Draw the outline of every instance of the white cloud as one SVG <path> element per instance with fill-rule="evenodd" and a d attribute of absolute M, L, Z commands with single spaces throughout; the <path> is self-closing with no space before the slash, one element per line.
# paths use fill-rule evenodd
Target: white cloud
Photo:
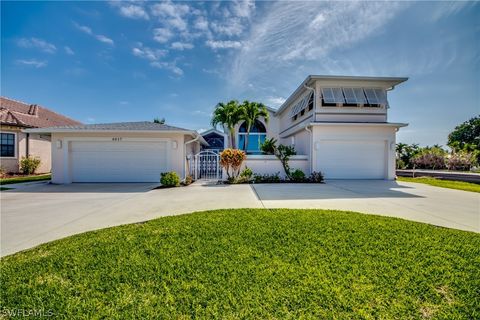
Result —
<path fill-rule="evenodd" d="M 194 28 L 201 31 L 208 31 L 208 28 L 209 24 L 207 19 L 203 16 L 198 16 L 194 23 Z"/>
<path fill-rule="evenodd" d="M 431 12 L 430 18 L 435 22 L 441 19 L 441 18 L 448 17 L 457 13 L 466 8 L 469 8 L 477 3 L 476 1 L 441 1 L 443 2 L 438 2 L 436 7 Z"/>
<path fill-rule="evenodd" d="M 187 20 L 186 15 L 190 12 L 190 8 L 187 4 L 181 3 L 174 3 L 170 1 L 167 1 L 155 4 L 151 8 L 152 15 L 156 17 L 168 28 L 176 29 L 180 31 L 187 31 Z"/>
<path fill-rule="evenodd" d="M 154 40 L 160 43 L 165 43 L 169 41 L 173 36 L 173 32 L 166 28 L 157 28 L 153 30 L 154 38 Z"/>
<path fill-rule="evenodd" d="M 177 66 L 175 62 L 172 62 L 156 61 L 151 63 L 150 64 L 150 65 L 157 68 L 164 69 L 168 70 L 172 72 L 176 75 L 178 76 L 182 76 L 184 73 L 182 69 Z"/>
<path fill-rule="evenodd" d="M 280 97 L 273 96 L 266 98 L 266 102 L 268 106 L 277 107 L 278 107 L 284 103 L 286 99 L 284 97 Z"/>
<path fill-rule="evenodd" d="M 174 42 L 171 44 L 171 48 L 177 50 L 184 51 L 182 50 L 193 49 L 194 47 L 195 46 L 191 43 L 178 42 Z"/>
<path fill-rule="evenodd" d="M 214 41 L 216 40 L 207 40 L 206 43 L 207 46 L 215 50 L 216 49 L 225 49 L 240 48 L 242 45 L 243 44 L 239 41 L 225 40 Z"/>
<path fill-rule="evenodd" d="M 74 26 L 79 30 L 87 34 L 92 36 L 99 41 L 110 45 L 114 45 L 114 41 L 110 38 L 104 35 L 99 34 L 95 34 L 90 27 L 82 25 L 77 24 L 79 23 L 74 22 Z"/>
<path fill-rule="evenodd" d="M 95 38 L 100 41 L 107 44 L 112 45 L 114 45 L 114 41 L 111 39 L 103 35 L 96 35 Z"/>
<path fill-rule="evenodd" d="M 301 69 L 309 62 L 316 63 L 316 68 L 334 49 L 346 49 L 377 32 L 408 4 L 384 2 L 321 2 L 277 2 L 272 4 L 257 24 L 253 25 L 249 37 L 243 40 L 243 45 L 234 59 L 232 77 L 228 77 L 235 87 L 245 87 L 252 79 L 268 81 L 274 71 L 279 72 L 284 71 L 290 73 L 292 77 L 300 73 L 299 79 L 312 72 L 311 68 Z"/>
<path fill-rule="evenodd" d="M 76 53 L 68 46 L 64 46 L 65 53 L 67 53 L 69 55 L 73 55 Z"/>
<path fill-rule="evenodd" d="M 55 45 L 49 43 L 42 39 L 31 37 L 33 38 L 22 38 L 17 41 L 17 45 L 24 48 L 35 48 L 39 49 L 44 52 L 53 54 L 54 53 L 55 53 L 57 49 Z"/>
<path fill-rule="evenodd" d="M 223 20 L 225 21 L 217 22 L 212 22 L 211 24 L 212 30 L 218 34 L 222 35 L 231 36 L 238 36 L 242 34 L 245 28 L 245 24 L 241 19 L 237 18 L 231 18 L 227 19 Z"/>
<path fill-rule="evenodd" d="M 20 64 L 28 66 L 32 66 L 36 68 L 40 68 L 48 66 L 47 65 L 47 61 L 41 61 L 34 59 L 24 60 L 20 59 L 15 61 L 19 64 Z"/>
<path fill-rule="evenodd" d="M 121 6 L 120 9 L 120 13 L 122 16 L 134 19 L 143 19 L 148 20 L 149 16 L 143 7 L 136 5 L 131 5 Z"/>
<path fill-rule="evenodd" d="M 252 15 L 255 10 L 255 1 L 251 0 L 248 0 L 244 1 L 234 1 L 232 4 L 232 11 L 234 15 L 240 17 L 244 18 L 248 18 Z"/>
<path fill-rule="evenodd" d="M 145 47 L 140 43 L 138 47 L 134 47 L 132 50 L 133 55 L 137 56 L 138 57 L 146 59 L 150 61 L 157 61 L 161 58 L 165 56 L 167 54 L 166 50 L 157 49 L 153 49 L 148 47 Z"/>

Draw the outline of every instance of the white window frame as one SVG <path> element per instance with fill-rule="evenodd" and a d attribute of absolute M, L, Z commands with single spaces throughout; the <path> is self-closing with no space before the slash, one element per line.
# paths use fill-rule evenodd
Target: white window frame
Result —
<path fill-rule="evenodd" d="M 14 156 L 12 157 L 4 156 L 0 156 L 0 159 L 18 159 L 18 139 L 17 132 L 5 131 L 0 131 L 0 133 L 11 134 L 15 135 L 14 136 Z"/>

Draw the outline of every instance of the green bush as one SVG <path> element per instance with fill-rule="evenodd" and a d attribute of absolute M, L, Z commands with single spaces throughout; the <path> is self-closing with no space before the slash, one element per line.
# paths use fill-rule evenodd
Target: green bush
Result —
<path fill-rule="evenodd" d="M 263 174 L 265 175 L 259 174 L 254 174 L 254 175 L 253 179 L 255 183 L 277 183 L 282 182 L 282 179 L 280 177 L 280 172 L 278 172 L 274 174 Z"/>
<path fill-rule="evenodd" d="M 250 168 L 246 167 L 240 174 L 237 179 L 235 179 L 234 183 L 249 183 L 252 179 L 253 175 L 253 171 Z"/>
<path fill-rule="evenodd" d="M 290 180 L 294 182 L 305 182 L 306 178 L 305 174 L 302 170 L 298 169 L 292 171 L 290 175 Z"/>
<path fill-rule="evenodd" d="M 20 163 L 20 170 L 25 174 L 33 174 L 37 170 L 41 163 L 40 159 L 36 157 L 22 157 Z"/>
<path fill-rule="evenodd" d="M 161 177 L 160 181 L 163 186 L 171 187 L 175 187 L 180 185 L 180 179 L 177 173 L 173 171 L 169 172 L 167 172 L 161 173 Z"/>
<path fill-rule="evenodd" d="M 324 182 L 324 178 L 323 173 L 314 171 L 314 172 L 311 173 L 308 179 L 309 182 L 316 183 L 322 183 Z"/>
<path fill-rule="evenodd" d="M 265 154 L 271 154 L 271 155 L 275 154 L 277 140 L 273 138 L 266 138 L 263 143 L 261 143 L 260 147 L 261 151 Z"/>

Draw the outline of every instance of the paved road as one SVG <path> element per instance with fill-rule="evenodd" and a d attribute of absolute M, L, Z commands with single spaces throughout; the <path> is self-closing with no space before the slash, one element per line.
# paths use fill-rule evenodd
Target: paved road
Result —
<path fill-rule="evenodd" d="M 392 216 L 463 230 L 480 232 L 480 194 L 440 188 L 414 183 L 382 181 L 330 181 L 326 184 L 272 184 L 250 185 L 206 185 L 196 184 L 182 188 L 152 190 L 154 184 L 81 184 L 61 185 L 39 184 L 19 189 L 1 192 L 1 228 L 0 247 L 2 256 L 33 247 L 39 244 L 86 231 L 152 219 L 158 217 L 212 209 L 231 208 L 320 208 L 348 210 Z"/>

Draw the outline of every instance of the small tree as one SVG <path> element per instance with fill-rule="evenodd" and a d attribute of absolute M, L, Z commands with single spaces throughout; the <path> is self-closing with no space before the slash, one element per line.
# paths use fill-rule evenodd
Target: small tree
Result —
<path fill-rule="evenodd" d="M 268 111 L 265 105 L 261 103 L 253 102 L 246 100 L 240 106 L 240 120 L 245 121 L 246 129 L 246 134 L 243 149 L 247 152 L 250 131 L 252 127 L 259 118 L 263 117 L 268 124 L 269 116 Z"/>
<path fill-rule="evenodd" d="M 30 157 L 22 157 L 20 163 L 20 170 L 25 174 L 33 174 L 37 170 L 41 163 L 40 159 L 36 157 L 32 157 L 28 156 Z"/>
<path fill-rule="evenodd" d="M 239 174 L 242 163 L 246 159 L 246 155 L 244 151 L 236 149 L 229 148 L 222 151 L 220 155 L 220 164 L 225 170 L 227 174 L 228 181 L 235 181 Z"/>
<path fill-rule="evenodd" d="M 459 125 L 449 134 L 448 139 L 447 145 L 456 151 L 457 150 L 463 150 L 463 147 L 467 144 L 471 144 L 480 150 L 480 116 L 477 116 Z"/>
<path fill-rule="evenodd" d="M 291 172 L 289 164 L 290 157 L 297 154 L 293 146 L 288 146 L 280 144 L 281 145 L 276 146 L 277 139 L 272 138 L 270 139 L 266 139 L 264 143 L 262 143 L 260 147 L 263 153 L 269 154 L 273 154 L 280 160 L 285 173 L 286 177 L 291 180 L 292 178 Z"/>
<path fill-rule="evenodd" d="M 154 118 L 153 122 L 156 123 L 161 124 L 165 124 L 165 120 L 166 122 L 165 118 L 161 118 L 161 119 L 157 117 L 155 118 Z"/>
<path fill-rule="evenodd" d="M 219 123 L 228 129 L 228 133 L 230 138 L 231 148 L 235 148 L 235 139 L 234 128 L 236 124 L 240 121 L 241 109 L 237 100 L 232 100 L 227 103 L 223 103 L 221 102 L 216 105 L 212 118 L 211 123 L 213 127 L 216 127 Z"/>

